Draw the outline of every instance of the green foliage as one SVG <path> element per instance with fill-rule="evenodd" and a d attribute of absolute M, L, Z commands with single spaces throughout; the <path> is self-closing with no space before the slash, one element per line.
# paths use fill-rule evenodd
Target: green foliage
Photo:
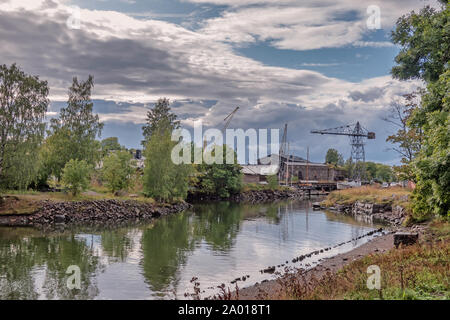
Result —
<path fill-rule="evenodd" d="M 103 156 L 107 156 L 110 151 L 116 151 L 125 149 L 124 147 L 119 144 L 118 139 L 117 137 L 108 137 L 110 138 L 106 138 L 101 141 L 101 146 L 102 154 Z"/>
<path fill-rule="evenodd" d="M 416 158 L 412 163 L 415 179 L 417 183 L 414 191 L 412 209 L 414 218 L 423 219 L 434 214 L 450 216 L 450 148 L 449 144 L 450 140 L 449 114 L 450 110 L 450 72 L 449 68 L 450 54 L 450 10 L 448 1 L 444 1 L 442 10 L 438 11 L 425 6 L 418 14 L 413 12 L 399 19 L 396 28 L 393 33 L 393 41 L 403 47 L 396 59 L 397 65 L 392 70 L 393 75 L 400 79 L 407 79 L 416 78 L 424 80 L 427 84 L 427 90 L 422 96 L 421 107 L 414 110 L 408 122 L 408 126 L 421 129 L 423 133 L 423 140 L 422 147 Z"/>
<path fill-rule="evenodd" d="M 447 3 L 440 12 L 428 6 L 424 7 L 419 13 L 412 12 L 399 18 L 397 22 L 396 27 L 392 33 L 392 41 L 401 46 L 402 49 L 395 59 L 397 65 L 392 68 L 392 75 L 396 78 L 404 80 L 415 78 L 424 80 L 427 82 L 433 82 L 438 80 L 440 75 L 444 73 L 447 68 L 450 56 L 449 5 Z"/>
<path fill-rule="evenodd" d="M 267 180 L 269 189 L 274 190 L 278 188 L 279 186 L 278 180 L 278 176 L 276 175 L 271 175 L 267 177 Z"/>
<path fill-rule="evenodd" d="M 144 141 L 141 143 L 145 146 L 148 141 L 154 132 L 167 129 L 171 132 L 175 129 L 179 128 L 180 123 L 177 119 L 176 115 L 170 112 L 170 103 L 168 99 L 164 98 L 160 98 L 155 104 L 154 108 L 148 111 L 147 116 L 146 124 L 143 128 Z"/>
<path fill-rule="evenodd" d="M 88 187 L 90 179 L 90 175 L 92 168 L 85 160 L 81 160 L 71 159 L 67 163 L 63 169 L 62 174 L 62 179 L 63 185 L 67 187 L 70 192 L 75 196 L 86 189 Z"/>
<path fill-rule="evenodd" d="M 159 129 L 153 132 L 146 146 L 144 153 L 146 158 L 145 163 L 143 182 L 144 192 L 146 196 L 151 197 L 159 201 L 171 201 L 176 198 L 185 199 L 187 196 L 189 177 L 192 171 L 192 166 L 189 164 L 174 164 L 171 158 L 172 149 L 177 144 L 171 140 L 171 131 L 167 129 Z"/>
<path fill-rule="evenodd" d="M 215 196 L 223 198 L 227 198 L 234 194 L 236 194 L 240 192 L 242 188 L 242 178 L 241 167 L 237 162 L 237 156 L 235 152 L 224 144 L 222 147 L 223 163 L 221 164 L 216 163 L 208 164 L 203 159 L 202 164 L 196 165 L 197 173 L 197 181 L 196 188 L 196 192 L 210 196 Z M 232 153 L 234 158 L 234 164 L 226 164 L 227 153 Z M 214 150 L 210 153 L 214 156 Z"/>
<path fill-rule="evenodd" d="M 42 141 L 45 130 L 45 125 L 43 121 L 46 113 L 49 101 L 47 97 L 49 91 L 48 86 L 46 81 L 40 81 L 38 77 L 26 74 L 14 64 L 10 67 L 3 65 L 0 66 L 0 188 L 18 189 L 24 189 L 36 179 L 38 170 L 38 150 Z"/>
<path fill-rule="evenodd" d="M 51 130 L 43 148 L 42 153 L 44 172 L 49 171 L 60 180 L 62 169 L 70 159 L 84 160 L 89 164 L 93 166 L 99 161 L 101 154 L 101 147 L 100 142 L 96 140 L 96 136 L 100 136 L 103 124 L 99 122 L 99 116 L 93 114 L 93 104 L 90 97 L 93 86 L 93 77 L 89 76 L 88 80 L 79 82 L 75 76 L 72 86 L 69 89 L 69 97 L 67 107 L 61 109 L 59 118 L 51 120 Z"/>
<path fill-rule="evenodd" d="M 329 148 L 326 154 L 325 163 L 330 164 L 337 165 L 341 166 L 344 165 L 344 161 L 342 156 L 336 149 L 332 148 Z"/>
<path fill-rule="evenodd" d="M 133 167 L 131 165 L 131 161 L 132 157 L 130 153 L 126 151 L 117 151 L 111 153 L 103 159 L 102 176 L 102 180 L 107 188 L 112 192 L 116 192 L 120 190 L 124 190 L 128 189 L 131 185 L 132 179 L 132 175 L 134 171 Z"/>
<path fill-rule="evenodd" d="M 375 180 L 383 182 L 391 182 L 395 180 L 396 178 L 393 170 L 391 166 L 378 163 L 370 162 L 366 162 L 366 170 L 367 178 L 370 180 Z"/>

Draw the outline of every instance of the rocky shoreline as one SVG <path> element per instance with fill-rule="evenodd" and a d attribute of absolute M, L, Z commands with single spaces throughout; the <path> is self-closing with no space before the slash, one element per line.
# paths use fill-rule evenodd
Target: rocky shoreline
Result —
<path fill-rule="evenodd" d="M 372 203 L 361 201 L 356 201 L 355 203 L 347 205 L 338 204 L 333 207 L 325 207 L 319 204 L 315 205 L 321 209 L 328 210 L 341 214 L 352 215 L 357 220 L 372 223 L 376 222 L 385 224 L 396 227 L 401 226 L 405 220 L 407 215 L 405 209 L 401 206 L 388 203 Z"/>
<path fill-rule="evenodd" d="M 181 202 L 174 204 L 155 204 L 131 200 L 120 200 L 108 199 L 104 200 L 63 202 L 45 201 L 40 202 L 36 211 L 29 214 L 14 214 L 0 215 L 0 225 L 7 226 L 48 226 L 66 224 L 91 224 L 120 223 L 128 221 L 138 221 L 149 220 L 160 217 L 183 211 L 193 206 L 185 202 Z"/>
<path fill-rule="evenodd" d="M 57 225 L 87 225 L 114 224 L 118 225 L 130 222 L 144 221 L 180 212 L 192 208 L 192 204 L 185 202 L 181 202 L 173 204 L 156 204 L 133 200 L 126 200 L 106 199 L 104 200 L 68 201 L 59 202 L 47 200 L 41 201 L 37 204 L 38 209 L 31 213 L 19 214 L 8 214 L 0 215 L 0 226 L 20 226 L 51 227 Z M 239 202 L 260 203 L 286 199 L 299 198 L 303 196 L 302 192 L 298 190 L 286 189 L 280 190 L 254 190 L 241 193 L 233 196 L 227 199 L 204 197 L 195 197 L 195 200 L 226 200 Z M 192 196 L 188 201 L 194 200 Z"/>

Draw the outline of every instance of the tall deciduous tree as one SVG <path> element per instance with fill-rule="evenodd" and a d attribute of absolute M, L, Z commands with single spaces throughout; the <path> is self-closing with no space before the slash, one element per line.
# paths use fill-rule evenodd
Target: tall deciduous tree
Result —
<path fill-rule="evenodd" d="M 417 157 L 413 162 L 417 185 L 413 195 L 413 213 L 416 218 L 421 219 L 431 214 L 450 215 L 450 132 L 449 128 L 450 108 L 450 71 L 449 67 L 450 55 L 450 9 L 449 4 L 446 0 L 442 2 L 442 10 L 436 10 L 427 6 L 418 13 L 413 12 L 400 18 L 397 22 L 396 27 L 392 34 L 392 40 L 403 48 L 395 59 L 397 64 L 392 70 L 393 77 L 404 80 L 415 78 L 424 80 L 427 84 L 426 93 L 422 95 L 421 108 L 415 109 L 408 122 L 409 127 L 420 127 L 423 131 L 422 147 Z"/>
<path fill-rule="evenodd" d="M 95 139 L 100 136 L 104 124 L 100 123 L 98 115 L 93 114 L 93 104 L 91 100 L 91 93 L 93 86 L 93 77 L 89 76 L 87 80 L 79 82 L 75 76 L 73 79 L 73 83 L 69 90 L 69 97 L 67 107 L 61 109 L 59 118 L 51 120 L 51 130 L 50 135 L 47 139 L 43 157 L 45 166 L 51 167 L 51 173 L 60 179 L 62 169 L 70 159 L 85 160 L 88 164 L 93 165 L 100 159 L 101 154 L 100 150 L 102 145 Z"/>
<path fill-rule="evenodd" d="M 179 128 L 180 124 L 175 114 L 171 113 L 169 100 L 165 98 L 160 98 L 155 104 L 153 108 L 148 111 L 147 115 L 146 124 L 143 128 L 144 141 L 141 143 L 145 146 L 154 132 L 161 128 L 167 129 L 171 131 L 175 129 Z"/>
<path fill-rule="evenodd" d="M 42 141 L 45 130 L 45 125 L 43 121 L 49 104 L 48 95 L 49 89 L 46 81 L 42 81 L 36 76 L 27 75 L 14 64 L 9 67 L 5 65 L 0 66 L 0 187 L 9 188 L 25 188 L 35 179 L 37 172 L 37 151 Z"/>
<path fill-rule="evenodd" d="M 187 195 L 189 179 L 192 167 L 190 164 L 174 164 L 171 158 L 172 150 L 176 143 L 171 140 L 171 130 L 168 128 L 159 127 L 151 135 L 145 149 L 145 164 L 143 182 L 145 195 L 153 198 L 159 201 L 170 201 L 176 198 L 180 198 L 185 199 Z"/>
<path fill-rule="evenodd" d="M 326 154 L 325 163 L 337 165 L 341 165 L 340 166 L 344 165 L 344 161 L 342 156 L 336 149 L 332 148 L 329 148 Z"/>

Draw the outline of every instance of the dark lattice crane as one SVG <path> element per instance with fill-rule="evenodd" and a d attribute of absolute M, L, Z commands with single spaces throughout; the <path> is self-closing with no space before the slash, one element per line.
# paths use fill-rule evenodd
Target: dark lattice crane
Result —
<path fill-rule="evenodd" d="M 311 133 L 318 134 L 344 135 L 350 137 L 351 153 L 351 158 L 355 163 L 355 169 L 353 174 L 353 178 L 360 181 L 365 177 L 365 149 L 364 151 L 365 139 L 375 139 L 375 133 L 369 131 L 361 126 L 359 122 L 355 123 L 357 124 L 352 124 L 329 129 L 319 130 L 312 130 Z"/>

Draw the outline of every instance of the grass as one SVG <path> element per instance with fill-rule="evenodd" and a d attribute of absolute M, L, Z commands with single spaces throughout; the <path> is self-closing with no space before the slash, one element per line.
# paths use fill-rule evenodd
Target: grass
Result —
<path fill-rule="evenodd" d="M 409 189 L 400 187 L 382 188 L 378 186 L 363 186 L 361 187 L 342 190 L 332 191 L 322 203 L 325 207 L 330 207 L 338 205 L 351 205 L 357 201 L 361 201 L 380 204 L 395 204 L 407 207 L 409 196 L 411 192 Z"/>
<path fill-rule="evenodd" d="M 319 281 L 315 279 L 307 280 L 300 274 L 293 274 L 285 276 L 286 278 L 280 281 L 283 289 L 278 298 L 291 299 L 356 299 L 373 300 L 371 299 L 403 300 L 418 299 L 423 300 L 434 299 L 432 300 L 450 299 L 450 223 L 446 221 L 435 221 L 430 224 L 429 232 L 432 240 L 411 246 L 391 250 L 386 253 L 374 254 L 353 262 L 334 274 L 329 273 Z M 368 277 L 367 268 L 372 265 L 380 266 L 381 273 L 381 290 L 369 290 L 366 285 Z"/>

